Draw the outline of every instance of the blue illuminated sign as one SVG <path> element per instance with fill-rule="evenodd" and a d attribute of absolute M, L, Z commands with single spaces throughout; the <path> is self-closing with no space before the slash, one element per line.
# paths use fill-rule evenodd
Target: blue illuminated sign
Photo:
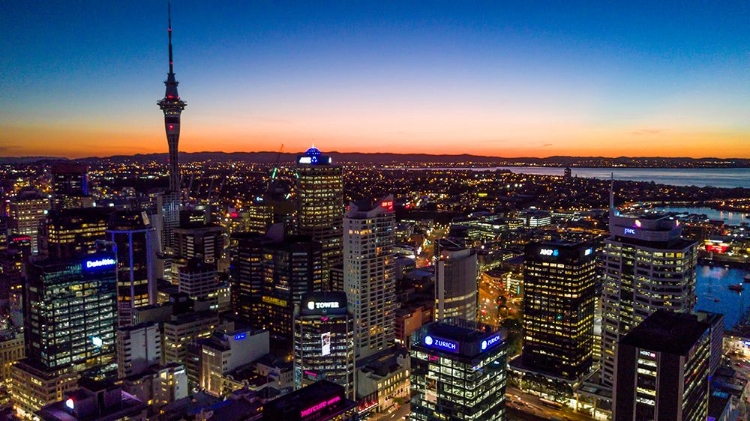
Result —
<path fill-rule="evenodd" d="M 624 228 L 624 234 L 627 235 L 634 235 L 636 234 L 636 230 L 631 228 Z"/>
<path fill-rule="evenodd" d="M 559 255 L 559 251 L 556 249 L 540 249 L 539 252 L 540 255 L 547 256 L 557 256 Z"/>
<path fill-rule="evenodd" d="M 236 334 L 234 337 L 235 341 L 236 339 L 237 341 L 246 339 L 246 333 L 239 333 L 241 334 Z"/>
<path fill-rule="evenodd" d="M 434 338 L 430 336 L 426 336 L 424 339 L 424 344 L 427 346 L 444 350 L 452 352 L 458 352 L 458 342 L 450 340 L 438 338 Z"/>
<path fill-rule="evenodd" d="M 502 342 L 502 337 L 501 333 L 496 333 L 496 334 L 487 339 L 482 341 L 481 346 L 481 351 L 484 351 Z"/>
<path fill-rule="evenodd" d="M 114 266 L 116 265 L 116 260 L 111 258 L 102 258 L 104 259 L 86 261 L 85 264 L 86 268 L 90 269 L 93 268 L 105 267 Z"/>

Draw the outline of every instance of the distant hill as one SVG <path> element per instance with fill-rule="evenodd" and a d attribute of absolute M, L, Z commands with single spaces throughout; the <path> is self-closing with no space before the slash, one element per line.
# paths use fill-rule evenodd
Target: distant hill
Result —
<path fill-rule="evenodd" d="M 508 158 L 481 156 L 465 154 L 453 155 L 375 153 L 349 153 L 332 152 L 324 154 L 331 156 L 335 162 L 380 165 L 405 163 L 430 165 L 454 165 L 459 164 L 481 166 L 525 166 L 586 167 L 673 168 L 750 168 L 750 159 L 734 158 L 696 158 L 622 157 L 613 158 L 599 157 L 578 157 L 556 156 L 541 158 L 532 157 L 522 158 Z M 212 152 L 180 153 L 180 162 L 185 163 L 198 162 L 210 160 L 219 162 L 240 161 L 252 163 L 269 164 L 276 162 L 278 152 Z M 146 163 L 156 161 L 166 163 L 168 158 L 167 153 L 120 155 L 100 158 L 94 157 L 73 160 L 79 162 L 94 163 L 105 159 L 115 163 L 125 162 Z M 0 158 L 0 163 L 23 163 L 65 161 L 67 158 L 41 157 Z M 304 152 L 294 153 L 282 153 L 278 161 L 283 164 L 294 163 L 297 156 Z"/>

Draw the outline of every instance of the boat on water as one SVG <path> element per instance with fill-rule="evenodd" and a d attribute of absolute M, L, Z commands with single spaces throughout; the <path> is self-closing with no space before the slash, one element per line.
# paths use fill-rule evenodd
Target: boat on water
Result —
<path fill-rule="evenodd" d="M 734 285 L 729 285 L 729 289 L 736 292 L 740 292 L 744 291 L 744 288 L 742 284 L 732 284 Z"/>
<path fill-rule="evenodd" d="M 715 298 L 714 301 L 715 302 L 720 302 L 720 299 L 719 298 Z"/>

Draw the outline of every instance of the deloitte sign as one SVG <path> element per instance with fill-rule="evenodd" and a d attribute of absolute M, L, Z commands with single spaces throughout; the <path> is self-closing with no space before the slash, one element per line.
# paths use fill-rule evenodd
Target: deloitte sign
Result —
<path fill-rule="evenodd" d="M 116 266 L 116 260 L 112 258 L 103 258 L 96 260 L 90 260 L 85 262 L 85 267 L 88 269 L 107 267 Z"/>

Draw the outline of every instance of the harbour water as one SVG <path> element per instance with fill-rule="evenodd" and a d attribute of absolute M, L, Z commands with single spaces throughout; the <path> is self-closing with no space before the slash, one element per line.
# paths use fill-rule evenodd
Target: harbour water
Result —
<path fill-rule="evenodd" d="M 713 267 L 702 265 L 697 267 L 697 279 L 696 292 L 698 299 L 696 309 L 724 314 L 725 328 L 730 329 L 735 325 L 750 303 L 750 283 L 743 284 L 744 276 L 750 272 L 740 269 L 720 267 Z M 746 288 L 745 292 L 739 293 L 728 289 L 729 285 L 741 284 Z"/>
<path fill-rule="evenodd" d="M 716 220 L 723 221 L 727 224 L 732 225 L 738 225 L 743 222 L 747 222 L 750 223 L 750 219 L 747 218 L 749 214 L 745 213 L 717 210 L 705 207 L 696 207 L 692 208 L 682 207 L 660 207 L 656 210 L 667 212 L 670 212 L 692 214 L 702 214 L 707 216 L 711 220 Z"/>
<path fill-rule="evenodd" d="M 609 179 L 613 173 L 616 180 L 654 182 L 658 184 L 664 184 L 678 186 L 697 186 L 702 187 L 709 186 L 727 188 L 743 187 L 750 188 L 750 168 L 698 168 L 694 169 L 668 168 L 580 168 L 576 167 L 571 169 L 573 176 L 589 178 Z M 508 170 L 515 173 L 563 176 L 564 168 L 560 167 L 519 167 L 512 167 L 464 168 L 480 171 Z"/>

